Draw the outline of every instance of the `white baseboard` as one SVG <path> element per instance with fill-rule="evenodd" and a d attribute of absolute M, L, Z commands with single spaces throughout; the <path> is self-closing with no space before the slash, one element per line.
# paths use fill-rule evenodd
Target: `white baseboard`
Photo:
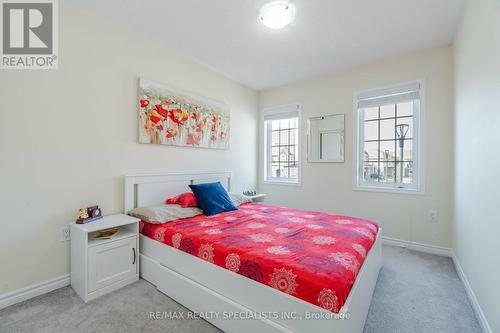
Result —
<path fill-rule="evenodd" d="M 6 308 L 6 307 L 52 291 L 70 285 L 70 276 L 71 275 L 67 274 L 47 281 L 32 285 L 18 290 L 0 295 L 0 309 Z"/>
<path fill-rule="evenodd" d="M 397 239 L 383 236 L 383 244 L 393 246 L 401 247 L 416 251 L 427 253 L 444 256 L 448 257 L 452 257 L 451 249 L 443 247 L 427 244 L 410 241 Z"/>
<path fill-rule="evenodd" d="M 452 259 L 456 268 L 459 278 L 460 278 L 468 296 L 477 318 L 482 328 L 485 333 L 493 333 L 493 332 L 486 318 L 482 309 L 472 288 L 454 252 L 452 250 Z"/>

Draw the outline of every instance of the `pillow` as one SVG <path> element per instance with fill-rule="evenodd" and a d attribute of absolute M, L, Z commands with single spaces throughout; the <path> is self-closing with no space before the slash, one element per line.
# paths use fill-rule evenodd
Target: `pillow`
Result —
<path fill-rule="evenodd" d="M 189 208 L 184 208 L 178 205 L 164 205 L 160 206 L 157 206 L 138 208 L 129 211 L 129 215 L 140 219 L 146 222 L 154 224 L 159 224 L 180 219 L 192 217 L 202 214 L 202 211 L 198 208 L 191 207 Z"/>
<path fill-rule="evenodd" d="M 184 208 L 189 207 L 198 207 L 198 203 L 196 198 L 194 194 L 191 192 L 186 192 L 166 200 L 165 203 L 168 204 L 177 204 Z"/>
<path fill-rule="evenodd" d="M 238 206 L 244 203 L 251 202 L 253 201 L 248 197 L 240 193 L 229 193 L 231 199 L 235 205 L 236 206 Z"/>
<path fill-rule="evenodd" d="M 203 213 L 208 216 L 214 215 L 223 212 L 237 210 L 237 208 L 220 182 L 214 183 L 207 183 L 203 184 L 189 185 L 189 186 L 198 200 L 199 207 L 203 210 Z"/>

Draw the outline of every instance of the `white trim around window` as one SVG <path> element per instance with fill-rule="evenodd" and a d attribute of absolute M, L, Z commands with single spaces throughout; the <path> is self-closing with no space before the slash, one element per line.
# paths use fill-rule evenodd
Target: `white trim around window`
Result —
<path fill-rule="evenodd" d="M 425 135 L 424 127 L 425 121 L 425 82 L 422 80 L 419 81 L 379 88 L 355 93 L 353 99 L 353 134 L 353 149 L 353 190 L 409 194 L 424 194 L 425 190 L 425 163 L 424 159 Z M 413 105 L 412 150 L 412 184 L 404 184 L 397 181 L 397 176 L 395 176 L 396 184 L 380 182 L 366 181 L 364 176 L 365 168 L 365 140 L 364 135 L 365 131 L 364 126 L 365 121 L 364 114 L 364 108 L 375 107 L 394 103 L 396 104 L 405 101 L 412 101 Z"/>
<path fill-rule="evenodd" d="M 267 108 L 262 111 L 261 121 L 262 139 L 262 160 L 263 178 L 262 180 L 264 184 L 301 186 L 302 172 L 301 164 L 302 164 L 301 148 L 302 142 L 302 129 L 301 106 L 298 104 L 291 104 L 275 107 Z M 266 122 L 269 121 L 283 119 L 289 119 L 292 118 L 297 118 L 297 128 L 298 138 L 296 144 L 297 151 L 295 155 L 297 160 L 297 178 L 283 178 L 271 177 L 271 163 L 272 157 L 271 141 L 268 140 L 272 134 L 271 129 Z"/>

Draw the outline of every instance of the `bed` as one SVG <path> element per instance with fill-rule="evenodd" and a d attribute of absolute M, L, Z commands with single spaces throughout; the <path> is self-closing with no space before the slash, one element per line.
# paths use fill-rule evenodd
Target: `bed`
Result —
<path fill-rule="evenodd" d="M 141 222 L 140 251 L 140 275 L 164 293 L 226 332 L 362 332 L 381 263 L 381 231 L 375 223 L 365 220 L 253 203 L 240 205 L 238 210 L 209 217 L 203 215 L 158 225 Z M 137 175 L 125 177 L 125 213 L 134 208 L 161 204 L 166 198 L 188 190 L 188 184 L 220 181 L 228 191 L 231 186 L 231 172 L 214 173 Z M 324 254 L 322 262 L 318 256 L 308 257 L 307 253 Z M 325 255 L 332 259 L 325 262 Z M 339 237 L 324 236 L 333 234 Z"/>

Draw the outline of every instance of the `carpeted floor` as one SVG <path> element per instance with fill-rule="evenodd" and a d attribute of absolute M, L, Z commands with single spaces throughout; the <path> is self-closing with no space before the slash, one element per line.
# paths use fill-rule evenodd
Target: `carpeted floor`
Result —
<path fill-rule="evenodd" d="M 380 273 L 364 332 L 400 333 L 405 332 L 464 332 L 482 332 L 451 260 L 447 258 L 414 252 L 399 248 L 383 246 L 383 267 Z M 150 312 L 157 311 L 165 312 L 182 311 L 187 314 L 186 309 L 158 291 L 145 280 L 140 281 L 86 304 L 82 302 L 69 286 L 7 308 L 0 311 L 0 332 L 45 332 L 49 333 L 70 332 L 199 332 L 219 332 L 219 330 L 207 322 L 200 319 L 150 319 Z"/>
<path fill-rule="evenodd" d="M 396 247 L 383 246 L 383 265 L 379 275 L 369 312 L 364 331 L 365 333 L 386 332 L 384 333 L 395 332 L 401 333 L 408 332 L 436 333 L 441 332 L 471 333 L 482 332 L 464 288 L 458 276 L 451 258 L 411 251 Z"/>

